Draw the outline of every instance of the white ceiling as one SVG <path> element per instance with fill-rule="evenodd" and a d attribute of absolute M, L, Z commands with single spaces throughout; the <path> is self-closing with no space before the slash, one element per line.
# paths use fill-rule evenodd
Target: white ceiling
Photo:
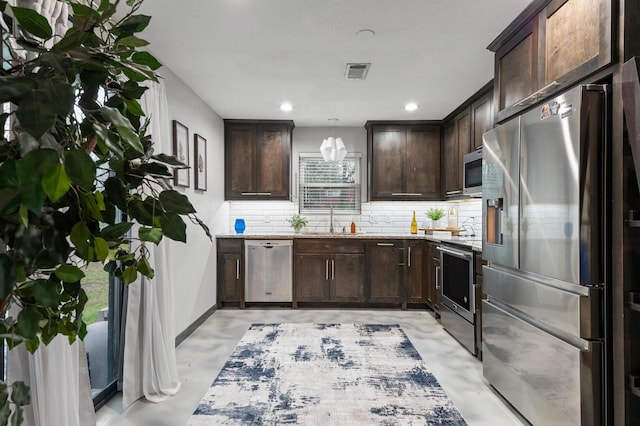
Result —
<path fill-rule="evenodd" d="M 493 53 L 485 49 L 528 4 L 530 0 L 166 0 L 146 0 L 141 12 L 152 16 L 151 24 L 141 35 L 152 44 L 148 47 L 156 57 L 192 89 L 223 118 L 254 119 L 293 119 L 297 127 L 329 126 L 328 118 L 338 118 L 337 126 L 362 126 L 368 120 L 442 119 L 493 78 Z M 343 79 L 347 62 L 371 62 L 371 68 L 366 81 L 350 81 Z M 409 100 L 421 106 L 413 113 L 406 112 L 403 107 Z M 376 35 L 368 38 L 355 35 L 360 29 L 372 29 Z M 279 106 L 284 100 L 293 104 L 293 112 L 281 112 Z"/>

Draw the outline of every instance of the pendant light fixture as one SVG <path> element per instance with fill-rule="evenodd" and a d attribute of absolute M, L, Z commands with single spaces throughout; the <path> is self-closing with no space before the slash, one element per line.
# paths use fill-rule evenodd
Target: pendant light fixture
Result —
<path fill-rule="evenodd" d="M 333 129 L 333 135 L 330 137 L 324 139 L 320 147 L 320 151 L 322 154 L 324 161 L 330 161 L 335 162 L 342 161 L 345 157 L 347 153 L 345 145 L 340 137 L 335 138 L 335 125 L 338 120 L 337 118 L 331 118 L 328 120 L 332 123 Z"/>

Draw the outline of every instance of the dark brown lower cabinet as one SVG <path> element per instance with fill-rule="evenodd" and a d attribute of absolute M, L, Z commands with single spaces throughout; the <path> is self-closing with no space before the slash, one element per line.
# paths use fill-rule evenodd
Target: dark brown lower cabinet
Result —
<path fill-rule="evenodd" d="M 433 309 L 436 319 L 440 317 L 441 290 L 440 287 L 440 264 L 439 253 L 436 249 L 438 243 L 426 242 L 426 249 L 425 259 L 426 267 L 426 274 L 425 279 L 427 290 L 427 304 Z"/>
<path fill-rule="evenodd" d="M 407 240 L 406 247 L 406 265 L 405 269 L 406 273 L 407 291 L 407 303 L 419 303 L 421 304 L 428 303 L 427 284 L 427 277 L 428 271 L 426 268 L 427 243 L 419 240 Z"/>
<path fill-rule="evenodd" d="M 406 308 L 406 288 L 404 284 L 404 241 L 400 240 L 386 240 L 368 241 L 366 247 L 366 269 L 367 277 L 365 289 L 365 301 L 371 303 L 386 303 L 401 304 Z"/>
<path fill-rule="evenodd" d="M 217 247 L 217 305 L 221 308 L 225 306 L 238 306 L 244 309 L 244 264 L 243 253 L 244 241 L 241 239 L 218 239 L 216 243 Z"/>
<path fill-rule="evenodd" d="M 294 248 L 295 265 L 294 290 L 294 303 L 301 302 L 332 303 L 360 303 L 364 301 L 364 244 L 356 241 L 328 240 L 296 240 Z"/>

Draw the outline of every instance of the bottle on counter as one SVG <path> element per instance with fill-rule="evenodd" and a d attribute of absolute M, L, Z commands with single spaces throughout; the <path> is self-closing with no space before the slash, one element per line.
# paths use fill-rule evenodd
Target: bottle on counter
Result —
<path fill-rule="evenodd" d="M 417 222 L 416 215 L 415 211 L 413 211 L 413 215 L 411 223 L 411 234 L 417 234 L 418 228 Z"/>
<path fill-rule="evenodd" d="M 357 233 L 356 232 L 356 225 L 353 219 L 353 217 L 351 223 L 350 228 L 350 232 L 353 234 Z"/>

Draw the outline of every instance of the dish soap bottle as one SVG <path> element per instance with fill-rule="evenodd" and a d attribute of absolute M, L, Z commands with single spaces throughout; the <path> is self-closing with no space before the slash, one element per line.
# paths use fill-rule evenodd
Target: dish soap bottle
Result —
<path fill-rule="evenodd" d="M 353 217 L 351 223 L 350 228 L 350 232 L 353 234 L 357 233 L 356 232 L 356 225 L 353 219 Z"/>
<path fill-rule="evenodd" d="M 413 211 L 413 215 L 411 223 L 411 234 L 417 234 L 418 228 L 415 211 Z"/>

